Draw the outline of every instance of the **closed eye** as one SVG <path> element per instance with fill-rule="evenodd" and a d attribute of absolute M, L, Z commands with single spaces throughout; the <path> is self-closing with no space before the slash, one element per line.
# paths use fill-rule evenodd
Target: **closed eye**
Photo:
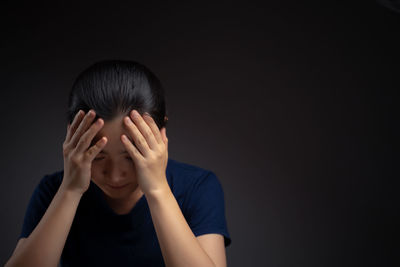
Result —
<path fill-rule="evenodd" d="M 99 158 L 94 158 L 95 161 L 98 161 L 104 159 L 104 157 L 97 157 Z M 125 157 L 125 159 L 132 161 L 132 158 L 130 157 Z"/>

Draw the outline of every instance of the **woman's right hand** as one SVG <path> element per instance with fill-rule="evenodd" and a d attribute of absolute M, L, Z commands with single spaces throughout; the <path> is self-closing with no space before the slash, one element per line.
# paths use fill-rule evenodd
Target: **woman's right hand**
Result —
<path fill-rule="evenodd" d="M 103 148 L 107 142 L 107 138 L 103 137 L 96 142 L 93 146 L 89 147 L 93 139 L 104 124 L 104 122 L 100 117 L 95 123 L 91 123 L 95 117 L 95 113 L 92 109 L 85 115 L 84 111 L 79 110 L 74 119 L 72 124 L 68 124 L 66 138 L 63 144 L 64 170 L 64 175 L 61 187 L 65 190 L 77 193 L 81 195 L 89 188 L 91 177 L 91 169 L 92 161 Z"/>

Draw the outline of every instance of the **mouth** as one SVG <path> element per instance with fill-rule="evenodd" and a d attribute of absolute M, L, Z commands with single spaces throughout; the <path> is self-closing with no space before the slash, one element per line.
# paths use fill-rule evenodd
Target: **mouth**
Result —
<path fill-rule="evenodd" d="M 113 185 L 107 184 L 110 188 L 115 189 L 121 189 L 126 187 L 130 184 L 120 185 Z"/>

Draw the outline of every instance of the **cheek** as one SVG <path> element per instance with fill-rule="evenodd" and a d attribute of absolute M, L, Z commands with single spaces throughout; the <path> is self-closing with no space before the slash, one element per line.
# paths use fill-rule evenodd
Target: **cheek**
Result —
<path fill-rule="evenodd" d="M 92 161 L 91 172 L 91 178 L 96 181 L 97 180 L 102 177 L 101 175 L 102 171 L 102 167 L 101 164 L 93 162 Z"/>
<path fill-rule="evenodd" d="M 128 177 L 131 177 L 136 176 L 136 169 L 134 164 L 133 161 L 127 160 L 125 159 L 121 161 L 119 165 L 120 167 Z"/>

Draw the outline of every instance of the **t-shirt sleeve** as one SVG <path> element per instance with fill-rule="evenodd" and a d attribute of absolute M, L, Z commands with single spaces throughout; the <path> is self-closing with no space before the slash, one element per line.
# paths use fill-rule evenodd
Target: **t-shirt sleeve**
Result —
<path fill-rule="evenodd" d="M 57 182 L 56 184 L 54 178 L 58 178 L 53 175 L 45 175 L 40 181 L 34 190 L 29 201 L 25 214 L 22 227 L 19 238 L 24 238 L 28 237 L 35 228 L 40 221 L 46 211 L 58 189 Z"/>
<path fill-rule="evenodd" d="M 211 171 L 209 171 L 200 178 L 196 180 L 192 187 L 188 192 L 186 213 L 188 224 L 195 236 L 214 233 L 220 234 L 224 236 L 225 247 L 229 246 L 231 242 L 230 235 L 228 231 L 225 215 L 225 205 L 223 188 L 216 175 Z"/>

